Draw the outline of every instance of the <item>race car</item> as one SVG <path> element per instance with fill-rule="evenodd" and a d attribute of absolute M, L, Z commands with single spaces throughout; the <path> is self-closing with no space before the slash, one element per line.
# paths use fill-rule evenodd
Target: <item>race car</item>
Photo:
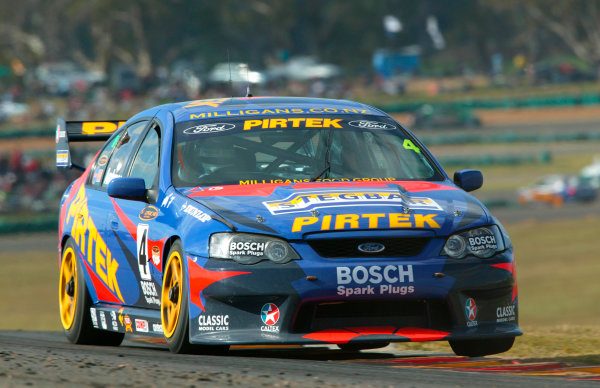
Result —
<path fill-rule="evenodd" d="M 191 101 L 157 106 L 137 114 L 126 121 L 76 122 L 58 119 L 56 133 L 57 167 L 79 167 L 72 159 L 72 142 L 106 141 L 92 161 L 62 195 L 59 218 L 59 301 L 61 324 L 70 343 L 119 345 L 126 334 L 162 337 L 173 353 L 221 353 L 231 345 L 333 344 L 350 351 L 386 346 L 390 342 L 448 341 L 457 355 L 480 356 L 508 351 L 519 334 L 517 287 L 512 243 L 502 224 L 470 193 L 483 184 L 481 171 L 460 170 L 450 179 L 424 145 L 395 119 L 375 108 L 351 101 L 276 97 L 248 97 Z"/>

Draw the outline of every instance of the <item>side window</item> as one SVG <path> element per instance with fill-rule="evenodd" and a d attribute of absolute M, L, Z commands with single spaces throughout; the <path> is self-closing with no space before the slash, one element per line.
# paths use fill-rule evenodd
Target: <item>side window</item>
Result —
<path fill-rule="evenodd" d="M 124 176 L 126 164 L 136 142 L 136 141 L 148 123 L 146 120 L 132 125 L 120 136 L 115 145 L 113 154 L 108 164 L 102 185 L 106 186 L 115 178 Z"/>
<path fill-rule="evenodd" d="M 122 133 L 117 135 L 108 143 L 107 142 L 98 157 L 95 165 L 87 183 L 97 187 L 101 185 L 104 172 L 110 156 Z"/>
<path fill-rule="evenodd" d="M 143 141 L 135 158 L 132 164 L 129 176 L 133 177 L 144 178 L 146 189 L 151 189 L 158 174 L 159 166 L 160 144 L 160 138 L 157 127 L 154 127 L 148 131 L 148 133 Z"/>

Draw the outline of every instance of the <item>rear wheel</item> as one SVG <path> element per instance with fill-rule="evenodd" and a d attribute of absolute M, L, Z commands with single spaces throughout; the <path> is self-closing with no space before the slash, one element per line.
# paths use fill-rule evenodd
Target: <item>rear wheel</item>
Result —
<path fill-rule="evenodd" d="M 460 356 L 477 357 L 505 352 L 511 349 L 515 340 L 515 337 L 510 337 L 506 338 L 483 339 L 471 340 L 450 340 L 449 343 L 455 354 Z"/>
<path fill-rule="evenodd" d="M 60 270 L 59 289 L 59 305 L 61 322 L 66 336 L 71 343 L 100 345 L 117 346 L 122 342 L 124 334 L 96 329 L 92 325 L 90 313 L 91 299 L 85 283 L 83 270 L 77 260 L 75 246 L 70 238 L 63 248 Z"/>
<path fill-rule="evenodd" d="M 223 353 L 228 350 L 229 346 L 210 346 L 192 345 L 189 341 L 189 327 L 188 286 L 187 275 L 183 259 L 182 247 L 180 241 L 176 241 L 171 248 L 168 256 L 167 263 L 164 269 L 162 290 L 161 295 L 161 321 L 166 341 L 171 352 L 176 353 Z"/>

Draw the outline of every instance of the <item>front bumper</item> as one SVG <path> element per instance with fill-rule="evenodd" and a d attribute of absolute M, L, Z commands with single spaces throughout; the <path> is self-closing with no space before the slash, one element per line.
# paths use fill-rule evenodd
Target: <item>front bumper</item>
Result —
<path fill-rule="evenodd" d="M 247 266 L 224 260 L 209 260 L 188 255 L 187 265 L 190 276 L 190 342 L 200 344 L 343 344 L 359 342 L 397 342 L 512 337 L 523 334 L 518 326 L 518 305 L 512 248 L 486 260 L 470 257 L 460 260 L 450 260 L 444 256 L 421 258 L 334 259 L 312 258 L 279 265 L 264 261 L 254 265 Z"/>

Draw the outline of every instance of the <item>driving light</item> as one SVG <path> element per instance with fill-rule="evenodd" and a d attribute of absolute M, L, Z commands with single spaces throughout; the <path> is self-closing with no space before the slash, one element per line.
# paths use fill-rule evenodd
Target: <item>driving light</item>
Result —
<path fill-rule="evenodd" d="M 286 241 L 271 237 L 260 235 L 240 233 L 216 233 L 211 236 L 210 241 L 209 254 L 211 258 L 226 259 L 232 259 L 239 263 L 248 265 L 257 263 L 263 260 L 269 260 L 278 264 L 283 264 L 293 260 L 301 259 L 298 255 Z"/>

